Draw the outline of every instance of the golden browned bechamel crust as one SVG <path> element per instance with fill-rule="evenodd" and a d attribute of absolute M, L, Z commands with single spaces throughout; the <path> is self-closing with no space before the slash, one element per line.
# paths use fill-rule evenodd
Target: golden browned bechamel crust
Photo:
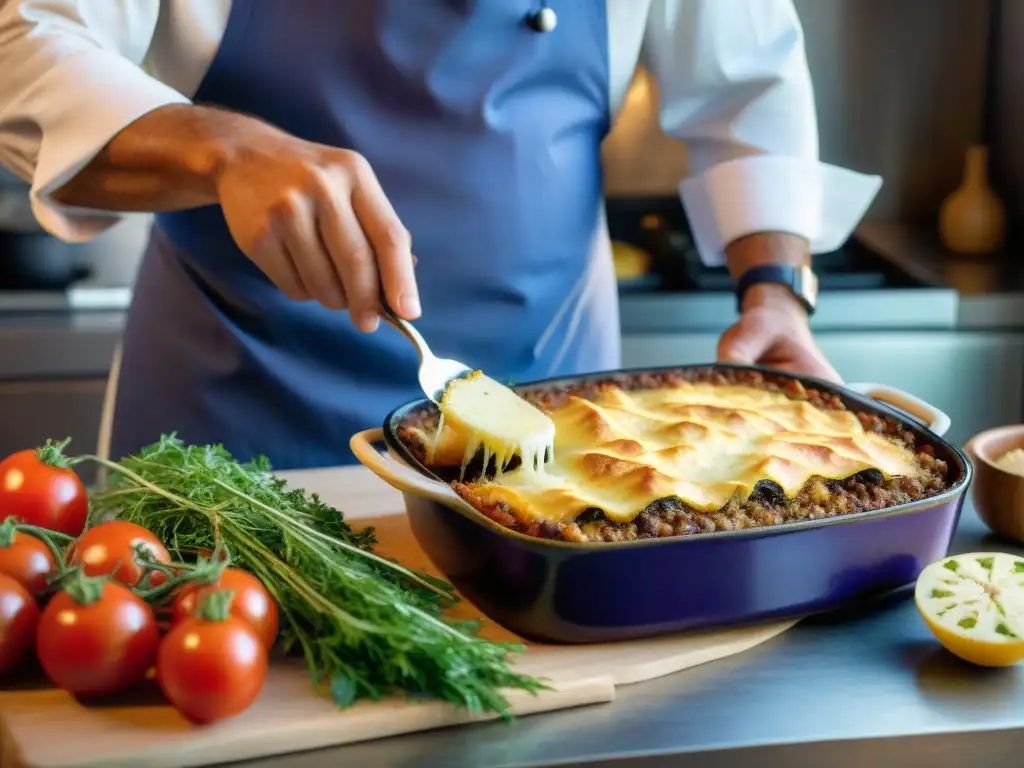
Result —
<path fill-rule="evenodd" d="M 507 503 L 491 504 L 483 500 L 470 484 L 458 481 L 458 466 L 430 466 L 421 434 L 436 432 L 439 413 L 431 403 L 408 413 L 398 429 L 398 437 L 419 461 L 449 482 L 460 496 L 490 519 L 510 529 L 534 537 L 572 541 L 617 541 L 686 535 L 760 527 L 804 520 L 827 518 L 890 507 L 940 494 L 950 487 L 946 462 L 936 457 L 933 445 L 916 445 L 916 436 L 898 421 L 865 412 L 854 412 L 866 429 L 889 436 L 913 450 L 921 470 L 917 477 L 884 477 L 880 471 L 869 469 L 841 481 L 813 476 L 795 498 L 788 498 L 772 480 L 761 480 L 746 501 L 734 499 L 715 512 L 696 510 L 675 497 L 659 499 L 647 506 L 631 523 L 611 523 L 599 509 L 588 509 L 573 521 L 562 523 L 521 519 Z M 558 407 L 571 396 L 594 399 L 603 388 L 617 387 L 627 391 L 668 388 L 687 382 L 748 385 L 783 394 L 794 400 L 802 400 L 821 409 L 847 410 L 841 399 L 831 392 L 805 388 L 798 380 L 752 371 L 709 368 L 613 376 L 569 387 L 520 389 L 522 396 L 547 411 Z M 467 478 L 480 473 L 480 459 L 468 468 Z"/>

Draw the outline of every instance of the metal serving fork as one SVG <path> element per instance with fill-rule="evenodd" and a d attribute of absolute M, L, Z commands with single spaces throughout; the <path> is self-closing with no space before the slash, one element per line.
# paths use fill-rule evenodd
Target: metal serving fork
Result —
<path fill-rule="evenodd" d="M 424 393 L 435 403 L 439 401 L 448 383 L 467 374 L 473 372 L 471 368 L 456 360 L 439 358 L 434 355 L 422 335 L 407 321 L 397 315 L 382 297 L 380 313 L 383 318 L 400 332 L 413 344 L 420 358 L 418 377 L 419 383 Z"/>

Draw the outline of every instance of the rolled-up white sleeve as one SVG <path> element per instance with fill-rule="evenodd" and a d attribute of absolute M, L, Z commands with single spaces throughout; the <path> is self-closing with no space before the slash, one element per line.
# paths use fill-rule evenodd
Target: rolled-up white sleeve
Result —
<path fill-rule="evenodd" d="M 118 220 L 118 213 L 60 206 L 50 195 L 80 171 L 117 133 L 146 113 L 162 106 L 190 101 L 185 96 L 148 75 L 140 68 L 153 36 L 160 10 L 160 0 L 7 0 L 0 3 L 0 139 L 0 162 L 31 183 L 32 208 L 41 225 L 63 240 L 82 241 L 97 235 Z"/>
<path fill-rule="evenodd" d="M 652 0 L 641 58 L 658 84 L 661 95 L 660 125 L 665 132 L 687 143 L 691 175 L 680 183 L 680 193 L 702 261 L 710 265 L 724 264 L 726 246 L 740 237 L 759 232 L 786 232 L 808 238 L 813 254 L 835 250 L 847 240 L 881 187 L 881 177 L 858 173 L 820 162 L 813 90 L 805 55 L 802 29 L 791 0 Z"/>

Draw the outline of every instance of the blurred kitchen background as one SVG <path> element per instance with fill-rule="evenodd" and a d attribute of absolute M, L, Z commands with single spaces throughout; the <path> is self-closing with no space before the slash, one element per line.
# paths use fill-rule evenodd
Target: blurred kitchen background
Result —
<path fill-rule="evenodd" d="M 987 2 L 974 0 L 797 0 L 816 88 L 823 160 L 884 176 L 885 186 L 856 237 L 844 248 L 817 260 L 823 294 L 813 323 L 823 348 L 847 381 L 879 381 L 901 387 L 947 411 L 953 419 L 952 439 L 961 441 L 982 428 L 1021 420 L 1024 409 L 1024 275 L 1014 247 L 1024 212 L 1024 59 L 1015 53 L 1024 45 L 1024 1 L 1006 2 L 999 26 L 990 37 Z M 54 436 L 71 435 L 80 451 L 94 448 L 107 375 L 149 223 L 145 217 L 134 218 L 90 244 L 68 246 L 38 232 L 28 210 L 26 186 L 0 168 L 0 455 Z M 621 272 L 621 309 L 625 365 L 646 366 L 713 361 L 718 335 L 736 319 L 727 275 L 701 267 L 691 248 L 674 188 L 687 169 L 685 148 L 658 133 L 656 86 L 641 72 L 628 96 L 625 109 L 605 147 L 609 217 Z M 957 257 L 941 248 L 935 224 L 942 201 L 960 184 L 967 147 L 983 138 L 991 143 L 992 181 L 1008 207 L 1011 237 L 1001 253 L 986 257 Z M 993 78 L 985 78 L 991 53 Z"/>

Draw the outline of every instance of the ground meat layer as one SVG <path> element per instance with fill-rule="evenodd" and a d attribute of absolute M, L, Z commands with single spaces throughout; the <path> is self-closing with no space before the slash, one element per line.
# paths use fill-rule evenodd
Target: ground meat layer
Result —
<path fill-rule="evenodd" d="M 599 508 L 584 511 L 571 523 L 556 523 L 521 520 L 507 504 L 488 504 L 478 497 L 471 486 L 457 480 L 457 468 L 430 466 L 431 470 L 451 483 L 454 489 L 477 510 L 499 524 L 529 536 L 577 542 L 596 541 L 620 541 L 696 534 L 771 526 L 796 521 L 827 518 L 890 507 L 942 493 L 951 486 L 947 463 L 936 457 L 933 445 L 917 445 L 915 434 L 893 419 L 859 411 L 857 415 L 865 428 L 899 440 L 915 451 L 923 473 L 918 478 L 885 478 L 878 470 L 866 470 L 842 481 L 813 477 L 795 498 L 787 499 L 778 485 L 768 479 L 760 481 L 746 501 L 733 500 L 715 513 L 696 510 L 674 497 L 657 500 L 644 509 L 630 524 L 608 522 Z M 704 368 L 613 377 L 568 388 L 520 389 L 521 395 L 543 409 L 555 409 L 570 395 L 594 399 L 603 387 L 616 386 L 626 390 L 665 388 L 685 382 L 704 381 L 721 384 L 744 384 L 783 393 L 794 399 L 805 400 L 820 408 L 847 410 L 838 395 L 804 387 L 799 381 L 750 371 Z M 417 432 L 437 430 L 438 413 L 432 405 L 410 413 L 398 430 L 399 438 L 426 467 L 426 454 Z M 481 466 L 468 468 L 478 474 Z"/>

